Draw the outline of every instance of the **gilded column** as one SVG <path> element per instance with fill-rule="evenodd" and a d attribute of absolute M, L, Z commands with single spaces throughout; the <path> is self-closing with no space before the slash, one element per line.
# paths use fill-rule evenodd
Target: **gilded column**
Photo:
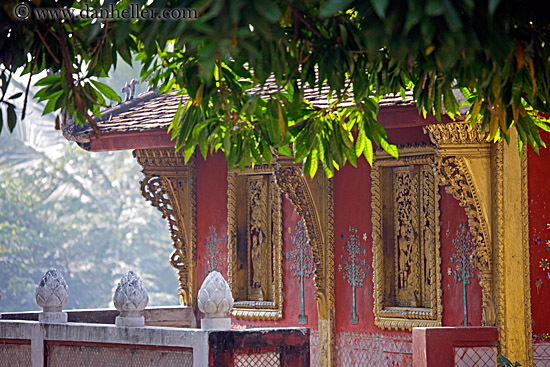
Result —
<path fill-rule="evenodd" d="M 495 149 L 495 162 L 494 166 L 497 190 L 495 200 L 497 205 L 498 241 L 497 259 L 498 265 L 497 283 L 499 308 L 500 353 L 512 361 L 518 361 L 524 366 L 529 366 L 533 364 L 530 295 L 529 247 L 527 169 L 527 154 L 525 150 L 520 158 L 516 143 L 500 143 Z M 511 142 L 516 142 L 515 130 L 510 138 Z"/>

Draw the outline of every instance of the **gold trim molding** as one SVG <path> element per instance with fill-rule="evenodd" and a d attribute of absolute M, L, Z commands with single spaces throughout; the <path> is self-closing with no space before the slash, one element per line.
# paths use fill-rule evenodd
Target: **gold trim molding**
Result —
<path fill-rule="evenodd" d="M 373 262 L 374 304 L 375 325 L 384 329 L 411 329 L 415 327 L 441 326 L 442 315 L 441 264 L 440 249 L 439 198 L 437 178 L 434 172 L 437 156 L 435 147 L 431 146 L 399 147 L 399 161 L 382 151 L 377 151 L 371 171 Z M 413 227 L 424 228 L 425 232 L 417 233 L 415 229 L 409 228 L 412 244 L 418 252 L 415 258 L 412 254 L 410 273 L 406 278 L 418 287 L 406 290 L 402 297 L 398 296 L 401 270 L 402 253 L 398 260 L 396 244 L 398 236 L 396 227 L 405 234 L 406 224 L 397 225 L 399 221 L 398 208 L 394 208 L 394 194 L 398 196 L 397 185 L 394 181 L 394 174 L 417 178 L 424 183 L 419 186 L 412 182 L 403 187 L 413 200 L 409 218 Z M 406 302 L 405 298 L 415 304 L 401 305 L 397 304 Z M 420 255 L 427 261 L 421 261 Z M 391 196 L 386 191 L 391 189 Z"/>
<path fill-rule="evenodd" d="M 251 198 L 247 197 L 249 189 L 246 185 L 238 184 L 239 178 L 243 178 L 251 185 L 261 185 L 266 176 L 268 181 L 261 196 L 261 208 L 256 208 L 264 214 L 261 220 L 263 229 L 273 246 L 271 250 L 263 248 L 261 261 L 262 293 L 271 295 L 272 300 L 251 299 L 237 300 L 231 311 L 232 316 L 239 319 L 252 320 L 277 320 L 283 318 L 283 305 L 284 301 L 282 271 L 283 273 L 282 252 L 282 195 L 275 178 L 274 168 L 266 165 L 259 165 L 252 168 L 248 168 L 243 171 L 236 169 L 228 173 L 228 283 L 236 296 L 235 287 L 240 289 L 244 287 L 249 288 L 247 284 L 251 275 L 250 269 L 246 269 L 245 279 L 238 280 L 239 268 L 238 260 L 239 254 L 237 240 L 247 238 L 246 245 L 250 249 L 250 237 L 248 231 L 251 225 L 250 220 L 250 213 L 245 213 L 245 221 L 238 217 L 238 206 L 245 204 L 243 208 L 249 208 Z M 249 254 L 245 254 L 246 261 L 250 263 Z M 238 233 L 238 227 L 247 233 Z"/>
<path fill-rule="evenodd" d="M 170 258 L 171 265 L 178 271 L 180 303 L 184 306 L 194 306 L 197 292 L 196 275 L 196 165 L 194 156 L 185 164 L 183 152 L 176 152 L 174 148 L 159 148 L 155 149 L 138 149 L 133 151 L 133 155 L 141 166 L 145 178 L 140 182 L 142 195 L 155 207 L 162 213 L 162 217 L 167 220 L 172 238 L 174 250 Z"/>

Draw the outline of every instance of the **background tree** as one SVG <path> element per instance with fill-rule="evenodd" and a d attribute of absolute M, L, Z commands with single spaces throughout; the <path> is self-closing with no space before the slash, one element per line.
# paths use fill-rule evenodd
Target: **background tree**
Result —
<path fill-rule="evenodd" d="M 168 260 L 172 248 L 165 222 L 161 219 L 159 213 L 141 197 L 137 183 L 142 175 L 130 152 L 117 152 L 90 154 L 73 145 L 66 145 L 55 152 L 43 153 L 29 138 L 42 135 L 42 144 L 56 145 L 56 138 L 48 139 L 47 132 L 24 133 L 42 129 L 37 122 L 31 130 L 25 128 L 29 120 L 18 125 L 14 136 L 0 135 L 0 287 L 3 295 L 0 304 L 0 311 L 15 311 L 37 309 L 34 299 L 34 290 L 46 270 L 51 267 L 59 268 L 69 284 L 71 296 L 68 307 L 77 308 L 107 307 L 111 301 L 114 289 L 121 276 L 129 270 L 137 270 L 144 281 L 154 305 L 177 303 L 177 277 Z"/>
<path fill-rule="evenodd" d="M 119 100 L 113 90 L 95 80 L 117 65 L 117 54 L 129 63 L 135 54 L 143 66 L 143 78 L 154 74 L 152 84 L 161 86 L 161 92 L 176 88 L 191 96 L 190 102 L 182 103 L 172 125 L 172 136 L 188 158 L 198 145 L 205 156 L 208 150 L 222 150 L 230 167 L 271 160 L 271 147 L 288 156 L 293 148 L 295 162 L 303 162 L 305 171 L 313 175 L 321 161 L 328 176 L 347 161 L 354 165 L 361 154 L 371 163 L 375 145 L 396 156 L 396 147 L 388 143 L 386 133 L 377 121 L 378 101 L 383 94 L 412 92 L 421 114 L 433 113 L 439 119 L 444 112 L 453 118 L 460 112 L 453 90 L 461 90 L 469 106 L 470 123 L 480 123 L 488 131 L 490 140 L 509 139 L 510 129 L 516 129 L 520 151 L 526 141 L 536 150 L 544 145 L 538 129 L 550 130 L 543 117 L 549 113 L 550 74 L 549 25 L 543 3 L 530 3 L 527 7 L 510 0 L 410 0 L 406 2 L 385 0 L 357 1 L 324 0 L 311 2 L 260 0 L 250 4 L 242 0 L 209 1 L 169 0 L 137 1 L 140 7 L 149 9 L 178 8 L 194 9 L 199 17 L 189 20 L 138 20 L 126 21 L 111 19 L 17 21 L 14 12 L 17 0 L 3 2 L 0 14 L 0 105 L 4 105 L 6 122 L 10 130 L 17 124 L 12 96 L 5 93 L 16 69 L 29 76 L 48 69 L 57 74 L 42 78 L 37 84 L 43 88 L 34 97 L 47 102 L 44 112 L 56 112 L 62 121 L 69 114 L 79 123 L 88 123 L 98 132 L 93 116 L 99 116 L 100 106 Z M 326 85 L 331 91 L 326 108 L 317 108 L 304 101 L 304 90 L 308 87 L 321 88 Z M 37 0 L 32 2 L 32 9 L 72 7 L 81 9 L 85 4 L 72 0 Z M 91 8 L 109 7 L 112 3 L 120 11 L 128 6 L 129 0 L 91 0 L 86 4 Z M 277 87 L 263 88 L 271 75 Z"/>

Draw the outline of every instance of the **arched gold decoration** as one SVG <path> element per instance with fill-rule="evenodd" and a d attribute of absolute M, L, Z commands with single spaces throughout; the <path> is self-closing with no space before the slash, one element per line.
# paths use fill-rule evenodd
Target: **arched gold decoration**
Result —
<path fill-rule="evenodd" d="M 496 325 L 496 312 L 494 299 L 492 259 L 492 249 L 488 225 L 481 211 L 481 203 L 475 187 L 472 182 L 472 178 L 465 161 L 463 157 L 457 157 L 443 157 L 439 159 L 437 167 L 441 184 L 445 186 L 446 192 L 450 194 L 459 201 L 461 206 L 465 209 L 468 219 L 470 231 L 476 240 L 476 248 L 474 252 L 473 262 L 475 267 L 478 271 L 478 275 L 483 292 L 483 318 L 485 325 Z"/>
<path fill-rule="evenodd" d="M 440 156 L 436 171 L 439 177 L 441 185 L 445 186 L 446 192 L 455 198 L 465 210 L 469 223 L 470 231 L 476 240 L 476 248 L 473 259 L 473 265 L 478 271 L 478 276 L 482 290 L 483 304 L 483 323 L 488 326 L 494 326 L 497 321 L 494 285 L 492 244 L 491 233 L 492 198 L 491 169 L 491 146 L 485 139 L 485 134 L 478 123 L 471 129 L 467 123 L 459 122 L 455 123 L 428 125 L 425 129 L 433 143 L 437 145 Z M 475 170 L 476 176 L 472 175 Z"/>
<path fill-rule="evenodd" d="M 159 148 L 155 149 L 138 149 L 133 152 L 134 156 L 142 167 L 142 171 L 145 177 L 141 182 L 142 196 L 161 212 L 163 217 L 167 220 L 173 242 L 174 250 L 170 258 L 170 263 L 178 272 L 180 287 L 180 303 L 185 306 L 194 306 L 197 292 L 195 265 L 196 261 L 196 172 L 194 155 L 186 165 L 182 153 L 176 153 L 174 148 Z"/>

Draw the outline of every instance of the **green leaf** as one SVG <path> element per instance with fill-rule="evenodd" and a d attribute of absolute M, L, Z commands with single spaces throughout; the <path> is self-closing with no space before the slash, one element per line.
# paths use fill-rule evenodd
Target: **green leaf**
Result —
<path fill-rule="evenodd" d="M 17 119 L 15 111 L 15 106 L 11 104 L 9 104 L 7 110 L 7 116 L 8 128 L 11 134 L 11 131 L 12 133 L 17 123 Z"/>
<path fill-rule="evenodd" d="M 338 12 L 344 10 L 351 2 L 351 0 L 329 0 L 324 5 L 323 4 L 319 10 L 319 15 L 322 17 L 329 17 L 334 15 Z"/>
<path fill-rule="evenodd" d="M 367 138 L 365 134 L 364 130 L 360 129 L 358 132 L 356 145 L 355 150 L 356 148 L 356 156 L 359 157 L 365 149 Z"/>
<path fill-rule="evenodd" d="M 254 1 L 253 4 L 258 13 L 272 23 L 276 23 L 280 19 L 282 15 L 280 9 L 275 3 L 270 0 L 264 0 L 262 1 Z"/>
<path fill-rule="evenodd" d="M 9 100 L 18 98 L 24 93 L 20 92 L 17 92 L 19 93 L 16 93 L 8 98 L 11 99 Z"/>
<path fill-rule="evenodd" d="M 41 79 L 35 83 L 35 86 L 44 86 L 62 82 L 61 81 L 61 75 L 59 74 L 55 74 L 53 75 L 47 76 Z"/>
<path fill-rule="evenodd" d="M 42 116 L 54 111 L 57 101 L 64 92 L 63 90 L 60 90 L 51 95 L 44 109 Z"/>
<path fill-rule="evenodd" d="M 372 166 L 373 162 L 374 154 L 372 141 L 371 140 L 367 138 L 365 146 L 363 153 L 369 164 Z"/>
<path fill-rule="evenodd" d="M 385 16 L 386 10 L 388 6 L 389 2 L 389 0 L 372 0 L 370 1 L 375 11 L 379 18 L 383 19 Z"/>
<path fill-rule="evenodd" d="M 109 99 L 117 102 L 121 102 L 121 100 L 117 93 L 110 87 L 98 81 L 91 79 L 90 78 L 90 82 L 105 96 Z"/>
<path fill-rule="evenodd" d="M 439 0 L 428 0 L 425 7 L 425 11 L 427 15 L 432 16 L 436 16 L 441 15 L 443 14 L 445 10 L 445 6 L 443 1 Z"/>
<path fill-rule="evenodd" d="M 396 159 L 398 159 L 398 150 L 396 145 L 390 144 L 384 139 L 381 140 L 381 145 L 383 149 L 393 157 Z"/>

